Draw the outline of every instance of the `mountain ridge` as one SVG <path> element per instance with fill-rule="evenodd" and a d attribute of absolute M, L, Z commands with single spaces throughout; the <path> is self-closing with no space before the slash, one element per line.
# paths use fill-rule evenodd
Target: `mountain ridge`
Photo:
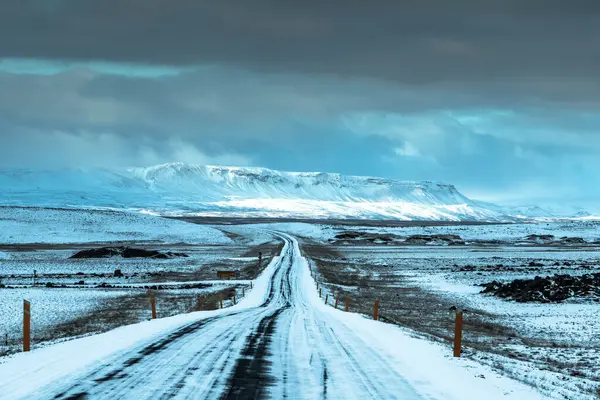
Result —
<path fill-rule="evenodd" d="M 170 163 L 147 167 L 119 168 L 78 168 L 39 171 L 31 170 L 0 170 L 0 205 L 36 205 L 80 207 L 102 207 L 141 210 L 167 215 L 217 215 L 246 216 L 387 219 L 418 220 L 472 220 L 507 221 L 513 218 L 496 209 L 471 199 L 459 192 L 454 185 L 429 181 L 404 181 L 366 176 L 348 176 L 336 173 L 314 172 L 287 172 L 258 167 L 232 167 L 177 163 Z"/>

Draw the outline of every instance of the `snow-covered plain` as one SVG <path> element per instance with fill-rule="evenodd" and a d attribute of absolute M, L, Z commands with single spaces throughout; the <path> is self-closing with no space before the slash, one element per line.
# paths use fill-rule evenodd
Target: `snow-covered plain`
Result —
<path fill-rule="evenodd" d="M 34 343 L 39 340 L 36 334 L 44 332 L 50 327 L 67 322 L 94 309 L 99 307 L 108 299 L 129 295 L 130 291 L 118 290 L 84 290 L 74 289 L 44 290 L 36 288 L 24 288 L 18 289 L 2 290 L 0 304 L 2 308 L 2 318 L 0 322 L 0 336 L 8 335 L 10 342 L 21 340 L 23 300 L 26 299 L 32 303 L 32 339 Z"/>
<path fill-rule="evenodd" d="M 172 219 L 158 218 L 143 213 L 113 210 L 83 209 L 63 209 L 32 207 L 14 207 L 0 207 L 0 244 L 47 243 L 61 244 L 72 243 L 118 242 L 134 241 L 140 243 L 147 242 L 170 243 L 207 244 L 232 244 L 231 240 L 220 231 L 211 227 L 194 225 Z"/>
<path fill-rule="evenodd" d="M 451 234 L 458 235 L 463 239 L 468 241 L 489 240 L 505 241 L 513 244 L 522 240 L 531 234 L 544 235 L 552 235 L 557 238 L 566 237 L 579 237 L 589 242 L 600 240 L 600 221 L 590 220 L 563 220 L 559 221 L 474 225 L 463 225 L 459 224 L 444 226 L 404 226 L 400 227 L 388 226 L 349 225 L 329 224 L 325 221 L 321 223 L 284 222 L 280 223 L 270 223 L 250 225 L 255 227 L 277 229 L 297 235 L 325 242 L 346 231 L 357 231 L 381 234 L 391 234 L 406 237 L 413 235 L 430 235 Z"/>
<path fill-rule="evenodd" d="M 534 390 L 470 361 L 450 358 L 446 348 L 411 336 L 408 332 L 394 326 L 372 321 L 325 306 L 320 299 L 304 259 L 295 240 L 288 238 L 281 257 L 274 259 L 258 280 L 251 294 L 238 305 L 225 310 L 194 313 L 125 327 L 100 335 L 84 338 L 13 356 L 0 364 L 0 382 L 3 397 L 35 399 L 59 394 L 63 397 L 89 395 L 95 398 L 126 396 L 138 398 L 154 398 L 159 395 L 211 398 L 229 394 L 238 396 L 264 394 L 277 399 L 292 393 L 299 398 L 363 398 L 444 399 L 542 399 Z M 266 335 L 263 321 L 274 321 L 273 331 Z M 271 350 L 266 354 L 260 352 L 263 345 Z M 258 364 L 247 363 L 241 353 Z M 246 373 L 237 378 L 240 366 Z"/>
<path fill-rule="evenodd" d="M 298 235 L 310 245 L 316 240 L 321 242 L 327 250 L 319 259 L 337 263 L 337 271 L 348 271 L 361 277 L 366 283 L 364 287 L 342 287 L 357 296 L 380 290 L 384 293 L 401 293 L 419 288 L 422 293 L 411 302 L 411 295 L 397 299 L 395 304 L 382 304 L 384 314 L 393 308 L 418 307 L 419 300 L 436 304 L 458 305 L 474 312 L 464 315 L 468 323 L 475 317 L 485 326 L 499 326 L 490 330 L 491 336 L 486 339 L 474 324 L 465 330 L 465 338 L 477 346 L 465 352 L 469 357 L 540 388 L 548 398 L 577 400 L 594 398 L 598 387 L 600 358 L 598 333 L 600 329 L 597 298 L 575 298 L 559 303 L 519 303 L 480 293 L 483 288 L 477 285 L 495 280 L 506 282 L 556 274 L 580 275 L 600 272 L 600 245 L 596 240 L 598 236 L 598 223 L 589 221 L 534 224 L 439 227 L 385 227 L 322 225 L 292 223 L 276 224 L 278 229 Z M 414 246 L 379 245 L 345 242 L 332 245 L 328 242 L 341 232 L 354 230 L 403 236 L 418 234 L 457 234 L 475 244 L 464 246 Z M 558 237 L 583 237 L 589 244 L 575 246 L 554 246 L 525 244 L 522 239 L 529 234 L 552 234 Z M 424 332 L 440 332 L 445 322 L 439 323 L 430 316 L 424 318 Z M 504 242 L 496 245 L 478 245 L 476 240 L 500 240 Z M 331 295 L 336 293 L 324 285 L 324 290 Z M 489 349 L 485 350 L 487 341 L 491 341 Z"/>

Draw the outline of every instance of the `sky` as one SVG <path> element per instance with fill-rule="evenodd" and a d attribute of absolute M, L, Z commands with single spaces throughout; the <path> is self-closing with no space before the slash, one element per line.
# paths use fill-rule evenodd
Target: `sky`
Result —
<path fill-rule="evenodd" d="M 320 171 L 377 176 L 405 180 L 430 180 L 455 184 L 463 192 L 475 198 L 507 204 L 582 203 L 600 204 L 600 29 L 600 3 L 596 0 L 420 0 L 243 1 L 239 0 L 5 0 L 0 3 L 0 168 L 58 168 L 76 166 L 141 166 L 177 161 L 204 164 L 255 166 L 294 171 Z"/>

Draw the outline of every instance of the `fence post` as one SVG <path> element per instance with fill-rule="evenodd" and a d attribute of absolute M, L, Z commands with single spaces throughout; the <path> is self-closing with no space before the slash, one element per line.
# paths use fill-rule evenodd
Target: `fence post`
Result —
<path fill-rule="evenodd" d="M 197 298 L 196 309 L 199 310 L 201 309 L 201 296 L 199 295 L 197 295 Z"/>
<path fill-rule="evenodd" d="M 323 289 L 319 288 L 319 297 L 322 298 L 322 290 Z"/>
<path fill-rule="evenodd" d="M 326 306 L 328 303 L 328 295 L 326 295 L 325 302 Z"/>
<path fill-rule="evenodd" d="M 349 298 L 350 297 L 346 296 L 345 301 L 345 311 L 348 312 L 349 310 Z"/>
<path fill-rule="evenodd" d="M 242 297 L 245 297 L 245 287 L 242 287 Z"/>
<path fill-rule="evenodd" d="M 236 294 L 237 294 L 234 290 L 233 300 L 233 304 L 236 305 L 237 303 L 236 298 Z"/>
<path fill-rule="evenodd" d="M 262 252 L 259 251 L 258 258 L 258 268 L 260 269 L 262 265 Z"/>
<path fill-rule="evenodd" d="M 154 294 L 153 293 L 149 296 L 151 296 L 151 303 L 152 319 L 156 319 L 157 318 L 156 307 L 156 298 Z"/>
<path fill-rule="evenodd" d="M 30 317 L 31 319 L 30 313 L 31 309 L 30 306 L 30 302 L 24 299 L 23 318 L 23 352 L 30 352 L 30 343 L 31 339 L 30 330 Z"/>
<path fill-rule="evenodd" d="M 223 294 L 221 293 L 219 293 L 219 297 L 220 307 L 222 310 L 223 306 Z"/>
<path fill-rule="evenodd" d="M 335 302 L 335 306 L 336 310 L 338 308 L 339 296 L 336 296 Z"/>
<path fill-rule="evenodd" d="M 462 341 L 463 317 L 463 312 L 459 310 L 456 314 L 455 330 L 454 345 L 454 357 L 460 357 L 461 353 Z"/>
<path fill-rule="evenodd" d="M 250 284 L 250 289 L 254 288 L 253 287 L 253 284 L 251 279 Z"/>
<path fill-rule="evenodd" d="M 378 320 L 379 309 L 379 305 L 380 301 L 378 298 L 375 302 L 374 307 L 373 319 L 376 321 Z"/>

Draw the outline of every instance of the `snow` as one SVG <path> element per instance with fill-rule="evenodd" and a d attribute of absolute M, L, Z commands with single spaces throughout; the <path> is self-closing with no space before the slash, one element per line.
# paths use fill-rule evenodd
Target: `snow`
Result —
<path fill-rule="evenodd" d="M 292 393 L 301 398 L 321 398 L 325 389 L 329 398 L 403 398 L 408 400 L 499 399 L 542 399 L 534 390 L 514 381 L 500 376 L 475 362 L 450 357 L 448 348 L 413 337 L 404 329 L 340 311 L 324 305 L 310 276 L 306 260 L 300 254 L 297 242 L 288 236 L 281 257 L 275 257 L 255 283 L 254 289 L 236 306 L 223 310 L 193 313 L 126 326 L 103 334 L 83 338 L 15 355 L 0 363 L 0 384 L 2 395 L 12 399 L 46 397 L 62 391 L 89 391 L 102 394 L 102 379 L 92 386 L 87 386 L 87 379 L 101 378 L 114 369 L 125 364 L 134 369 L 140 364 L 137 379 L 153 378 L 129 387 L 127 373 L 114 383 L 108 382 L 105 386 L 124 384 L 121 395 L 134 394 L 136 398 L 150 398 L 169 393 L 168 377 L 181 382 L 178 394 L 182 396 L 216 397 L 228 384 L 222 371 L 233 371 L 245 341 L 244 337 L 254 331 L 249 328 L 277 310 L 281 310 L 268 357 L 273 366 L 270 373 L 277 379 L 269 390 L 273 398 L 281 398 L 282 393 Z M 167 341 L 164 349 L 137 358 L 136 364 L 123 363 L 142 353 L 145 345 L 166 337 L 179 328 L 203 319 L 208 322 L 202 330 L 189 332 L 190 340 Z M 275 290 L 274 296 L 264 307 L 258 307 L 269 299 L 272 283 Z M 194 366 L 190 370 L 190 359 L 199 356 Z M 289 276 L 289 290 L 282 282 Z M 197 378 L 184 374 L 198 373 Z M 291 307 L 284 307 L 287 301 L 291 301 Z"/>
<path fill-rule="evenodd" d="M 297 242 L 293 242 L 297 249 L 295 263 L 302 266 L 299 279 L 306 299 L 315 311 L 323 314 L 330 324 L 340 324 L 348 329 L 374 351 L 385 356 L 381 362 L 392 368 L 399 375 L 405 378 L 422 398 L 441 399 L 504 399 L 509 398 L 534 400 L 542 398 L 537 392 L 526 386 L 499 375 L 488 368 L 468 360 L 450 358 L 448 348 L 425 340 L 413 337 L 410 332 L 397 326 L 367 319 L 362 315 L 344 312 L 325 305 L 319 295 L 314 281 L 311 276 L 306 259 L 300 255 Z M 373 366 L 373 373 L 379 368 Z M 348 381 L 353 378 L 348 376 Z M 399 389 L 398 396 L 402 393 Z M 479 377 L 484 375 L 485 379 Z"/>
<path fill-rule="evenodd" d="M 124 241 L 174 243 L 205 244 L 231 244 L 231 240 L 219 230 L 208 226 L 195 225 L 176 220 L 156 217 L 141 213 L 111 210 L 59 209 L 53 209 L 34 207 L 0 207 L 0 243 L 7 244 L 38 243 L 87 243 Z"/>
<path fill-rule="evenodd" d="M 90 311 L 99 306 L 108 299 L 131 294 L 131 292 L 118 290 L 89 290 L 67 289 L 45 290 L 37 288 L 25 288 L 21 289 L 1 289 L 0 300 L 0 306 L 2 310 L 2 319 L 0 319 L 0 333 L 2 337 L 6 333 L 12 338 L 20 337 L 22 326 L 23 299 L 31 301 L 32 315 L 32 341 L 36 341 L 36 333 L 44 331 L 49 327 L 71 320 Z"/>
<path fill-rule="evenodd" d="M 340 174 L 284 172 L 258 168 L 234 168 L 174 163 L 145 168 L 115 169 L 85 168 L 43 171 L 23 170 L 0 170 L 0 183 L 1 205 L 88 208 L 129 209 L 149 214 L 226 216 L 233 217 L 251 216 L 322 218 L 350 218 L 456 220 L 511 220 L 503 212 L 467 198 L 452 185 L 429 182 L 407 182 L 371 177 L 344 176 Z"/>
<path fill-rule="evenodd" d="M 246 296 L 235 306 L 218 310 L 197 312 L 143 322 L 121 327 L 105 333 L 81 338 L 47 347 L 35 348 L 29 353 L 20 353 L 0 360 L 0 387 L 2 387 L 2 395 L 13 399 L 26 398 L 44 386 L 96 364 L 113 361 L 129 348 L 134 348 L 158 339 L 168 333 L 189 323 L 216 315 L 259 306 L 266 297 L 268 284 L 273 275 L 279 258 L 275 256 L 269 265 L 253 283 L 253 290 L 248 290 Z M 32 322 L 32 330 L 36 329 L 35 321 L 45 314 L 42 310 L 35 310 L 35 296 L 30 293 L 14 291 L 12 295 L 18 298 L 26 294 L 32 299 Z M 10 315 L 22 316 L 22 299 L 14 310 L 10 310 Z M 65 306 L 79 307 L 75 301 L 65 301 Z M 9 291 L 2 291 L 3 296 Z M 61 289 L 61 293 L 68 289 Z M 85 303 L 82 307 L 89 306 Z"/>
<path fill-rule="evenodd" d="M 253 226 L 281 230 L 291 234 L 308 237 L 325 242 L 334 238 L 337 234 L 347 231 L 356 231 L 383 234 L 391 234 L 403 237 L 419 234 L 431 235 L 454 234 L 467 241 L 486 240 L 494 240 L 515 243 L 532 234 L 543 235 L 554 235 L 557 239 L 563 237 L 580 237 L 590 243 L 600 239 L 600 221 L 582 221 L 571 220 L 563 221 L 474 225 L 463 225 L 459 224 L 443 226 L 403 226 L 399 227 L 381 226 L 374 226 L 330 225 L 325 221 L 319 224 L 299 223 L 289 223 L 277 222 L 266 224 L 257 224 Z"/>

